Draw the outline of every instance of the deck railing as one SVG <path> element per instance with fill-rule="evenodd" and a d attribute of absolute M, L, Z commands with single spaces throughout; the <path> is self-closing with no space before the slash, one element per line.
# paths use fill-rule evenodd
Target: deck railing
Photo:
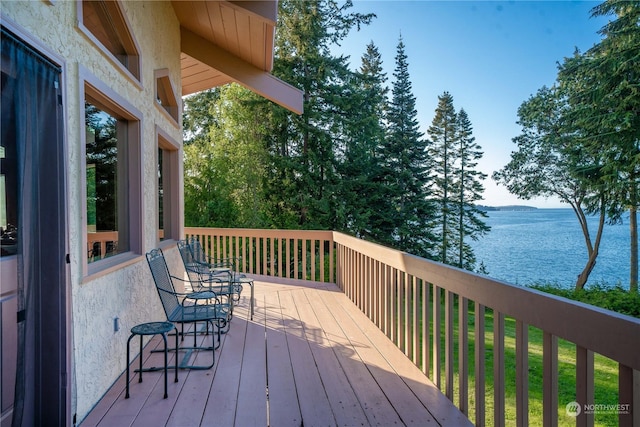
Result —
<path fill-rule="evenodd" d="M 594 426 L 594 415 L 603 402 L 595 402 L 594 355 L 598 354 L 614 360 L 618 367 L 618 406 L 605 408 L 617 411 L 620 426 L 640 426 L 640 320 L 577 302 L 495 280 L 335 232 L 315 231 L 186 228 L 186 234 L 198 237 L 208 253 L 214 257 L 237 257 L 239 270 L 247 273 L 336 283 L 343 291 L 476 425 L 483 426 L 489 417 L 497 427 L 505 425 L 505 409 L 506 389 L 515 387 L 515 420 L 517 425 L 526 426 L 533 422 L 547 426 L 558 426 L 560 408 L 568 404 L 579 426 Z M 558 402 L 559 338 L 575 345 L 575 400 L 579 407 L 571 407 L 571 402 Z M 542 420 L 529 420 L 530 378 L 542 376 Z M 542 364 L 540 373 L 529 362 L 535 349 L 530 348 L 529 332 L 534 327 L 542 332 Z M 506 320 L 515 323 L 515 355 L 507 354 L 505 343 L 505 327 Z M 505 384 L 505 360 L 515 356 L 515 384 Z M 489 397 L 485 393 L 486 385 L 494 391 Z M 485 384 L 490 377 L 492 384 Z"/>

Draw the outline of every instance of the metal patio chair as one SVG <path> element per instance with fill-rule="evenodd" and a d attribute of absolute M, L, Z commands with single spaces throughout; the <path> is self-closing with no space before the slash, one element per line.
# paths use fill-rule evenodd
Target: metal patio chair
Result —
<path fill-rule="evenodd" d="M 189 238 L 178 242 L 178 245 L 185 264 L 185 269 L 200 273 L 202 282 L 206 282 L 206 278 L 202 275 L 208 275 L 210 280 L 225 280 L 222 278 L 227 277 L 232 287 L 232 294 L 228 294 L 237 302 L 240 300 L 240 296 L 243 289 L 243 284 L 249 285 L 251 294 L 250 299 L 250 312 L 251 320 L 253 320 L 254 310 L 254 280 L 237 271 L 238 258 L 227 258 L 217 259 L 207 256 L 199 240 L 193 236 Z"/>
<path fill-rule="evenodd" d="M 222 330 L 228 327 L 230 316 L 229 305 L 221 302 L 218 296 L 212 291 L 189 292 L 183 293 L 177 292 L 174 283 L 188 281 L 171 275 L 168 268 L 162 249 L 154 249 L 145 255 L 149 266 L 162 304 L 168 321 L 181 325 L 183 339 L 184 341 L 184 324 L 193 324 L 194 345 L 190 347 L 181 347 L 177 350 L 188 352 L 185 362 L 193 351 L 212 351 L 212 361 L 210 365 L 192 365 L 181 364 L 181 368 L 192 369 L 208 369 L 214 366 L 215 360 L 215 350 L 220 346 L 220 335 Z M 205 346 L 198 345 L 197 339 L 200 332 L 197 328 L 197 323 L 205 323 L 207 335 L 211 325 L 211 332 L 217 329 L 217 345 Z"/>
<path fill-rule="evenodd" d="M 188 240 L 180 240 L 177 244 L 185 269 L 191 281 L 195 291 L 203 291 L 210 290 L 214 292 L 218 295 L 227 297 L 231 304 L 239 299 L 242 287 L 234 284 L 234 271 L 229 267 L 212 266 L 208 263 L 200 261 L 194 254 L 193 245 L 193 239 Z"/>

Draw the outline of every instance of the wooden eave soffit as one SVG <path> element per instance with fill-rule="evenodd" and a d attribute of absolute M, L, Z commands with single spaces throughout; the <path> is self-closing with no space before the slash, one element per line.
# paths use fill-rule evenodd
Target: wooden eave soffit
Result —
<path fill-rule="evenodd" d="M 250 90 L 298 114 L 303 114 L 303 92 L 283 81 L 241 59 L 185 28 L 181 26 L 181 51 L 185 54 L 220 72 Z"/>

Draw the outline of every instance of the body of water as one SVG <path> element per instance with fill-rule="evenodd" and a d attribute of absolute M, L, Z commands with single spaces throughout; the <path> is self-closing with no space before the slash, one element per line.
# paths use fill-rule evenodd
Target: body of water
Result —
<path fill-rule="evenodd" d="M 576 216 L 572 209 L 538 209 L 527 211 L 490 211 L 485 221 L 492 228 L 490 232 L 472 244 L 479 265 L 482 260 L 491 277 L 516 284 L 525 285 L 533 283 L 556 283 L 564 287 L 573 287 L 588 258 L 585 241 Z M 591 274 L 587 284 L 604 283 L 611 285 L 620 284 L 627 289 L 629 282 L 629 253 L 630 241 L 628 215 L 625 215 L 623 223 L 619 225 L 606 225 L 604 230 L 596 265 Z M 591 217 L 590 231 L 594 240 L 597 229 L 597 218 Z"/>

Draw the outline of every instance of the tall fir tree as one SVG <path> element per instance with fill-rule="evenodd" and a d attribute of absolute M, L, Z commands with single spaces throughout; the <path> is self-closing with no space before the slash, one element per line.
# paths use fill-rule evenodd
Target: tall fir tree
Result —
<path fill-rule="evenodd" d="M 388 243 L 391 230 L 387 217 L 390 210 L 389 199 L 380 166 L 382 159 L 380 152 L 385 136 L 384 118 L 386 113 L 388 88 L 384 85 L 387 79 L 382 67 L 382 59 L 377 47 L 372 41 L 367 46 L 359 72 L 354 74 L 352 81 L 353 86 L 350 102 L 353 107 L 346 120 L 344 153 L 341 160 L 341 201 L 344 205 L 346 223 L 343 229 L 359 237 L 381 243 Z"/>
<path fill-rule="evenodd" d="M 271 162 L 266 180 L 269 215 L 274 226 L 288 228 L 337 228 L 344 222 L 340 202 L 337 197 L 340 183 L 338 172 L 337 147 L 344 144 L 345 119 L 352 107 L 349 102 L 351 72 L 348 68 L 347 58 L 331 55 L 330 47 L 344 38 L 352 27 L 368 23 L 372 16 L 347 12 L 352 6 L 350 1 L 340 4 L 333 0 L 304 1 L 300 0 L 284 0 L 279 3 L 279 20 L 275 46 L 275 57 L 273 74 L 304 91 L 304 114 L 297 116 L 273 105 L 269 116 L 270 138 L 265 139 Z"/>
<path fill-rule="evenodd" d="M 434 225 L 436 237 L 436 259 L 441 262 L 456 265 L 456 253 L 452 251 L 459 237 L 455 213 L 456 207 L 455 203 L 456 195 L 454 182 L 455 176 L 456 150 L 456 141 L 458 137 L 458 120 L 455 109 L 452 95 L 448 92 L 444 92 L 438 99 L 438 103 L 432 123 L 428 130 L 430 140 L 428 152 L 433 164 L 434 181 L 432 190 L 433 200 L 437 207 L 437 219 Z"/>
<path fill-rule="evenodd" d="M 455 156 L 458 160 L 455 172 L 455 185 L 457 189 L 456 206 L 458 245 L 457 267 L 475 270 L 476 258 L 468 239 L 476 240 L 491 229 L 482 219 L 487 217 L 486 213 L 478 208 L 475 203 L 483 198 L 484 187 L 483 182 L 488 176 L 477 169 L 477 161 L 483 157 L 481 146 L 475 141 L 472 125 L 465 110 L 461 108 L 457 115 L 457 133 L 455 139 Z"/>
<path fill-rule="evenodd" d="M 433 213 L 429 198 L 430 178 L 426 144 L 418 125 L 415 97 L 412 92 L 412 87 L 408 70 L 408 63 L 402 36 L 400 38 L 395 59 L 396 66 L 393 75 L 395 80 L 392 85 L 392 96 L 387 117 L 388 130 L 383 149 L 384 161 L 381 169 L 385 176 L 385 181 L 391 194 L 390 198 L 393 203 L 389 219 L 394 226 L 393 238 L 396 247 L 420 256 L 430 256 L 433 238 L 429 227 Z"/>

